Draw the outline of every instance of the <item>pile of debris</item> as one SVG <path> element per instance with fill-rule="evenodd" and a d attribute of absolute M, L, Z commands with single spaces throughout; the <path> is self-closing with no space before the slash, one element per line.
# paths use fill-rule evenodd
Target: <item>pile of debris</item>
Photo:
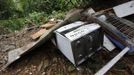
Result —
<path fill-rule="evenodd" d="M 134 14 L 134 1 L 130 1 L 130 2 L 125 3 L 103 11 L 95 12 L 92 8 L 82 11 L 84 10 L 79 10 L 68 15 L 67 16 L 64 21 L 58 21 L 52 20 L 49 22 L 39 27 L 34 27 L 23 30 L 21 32 L 25 34 L 29 31 L 31 32 L 26 35 L 19 34 L 14 37 L 8 36 L 4 36 L 3 34 L 2 38 L 7 38 L 9 38 L 5 40 L 10 40 L 9 42 L 5 42 L 5 44 L 10 42 L 11 45 L 7 47 L 3 44 L 4 45 L 0 45 L 1 50 L 7 50 L 3 53 L 5 57 L 0 58 L 0 60 L 3 60 L 4 62 L 2 69 L 4 69 L 14 62 L 19 59 L 26 54 L 44 44 L 48 39 L 52 39 L 52 41 L 55 45 L 65 56 L 68 60 L 74 64 L 74 66 L 78 68 L 79 71 L 79 66 L 85 61 L 97 52 L 101 51 L 103 47 L 108 53 L 112 53 L 113 52 L 115 48 L 120 48 L 121 51 L 116 54 L 102 69 L 98 71 L 95 75 L 102 75 L 104 74 L 127 53 L 132 54 L 134 53 L 134 23 L 126 19 L 123 19 L 127 16 L 129 16 Z M 15 38 L 18 38 L 19 43 L 11 44 L 13 43 L 11 41 L 15 42 Z M 22 37 L 29 37 L 26 39 L 22 39 Z M 20 42 L 23 41 L 24 43 Z M 4 39 L 2 40 L 5 41 Z M 15 50 L 10 50 L 13 49 Z"/>
<path fill-rule="evenodd" d="M 29 49 L 29 47 L 31 48 L 36 42 L 37 44 L 37 40 L 39 40 L 39 39 L 42 35 L 43 34 L 50 30 L 50 29 L 58 22 L 53 20 L 53 18 L 51 22 L 51 20 L 47 23 L 40 26 L 32 26 L 27 28 L 27 27 L 20 31 L 17 31 L 13 33 L 7 35 L 5 34 L 6 35 L 1 35 L 0 38 L 1 36 L 0 41 L 0 51 L 1 55 L 2 55 L 0 59 L 1 59 L 1 65 L 0 65 L 2 69 L 3 64 L 4 65 L 5 65 L 3 68 L 7 66 L 5 64 L 7 64 L 7 65 L 15 61 L 15 59 L 16 61 L 18 57 L 24 54 L 25 54 L 25 51 L 26 53 Z M 27 49 L 28 49 L 28 50 L 24 50 Z"/>

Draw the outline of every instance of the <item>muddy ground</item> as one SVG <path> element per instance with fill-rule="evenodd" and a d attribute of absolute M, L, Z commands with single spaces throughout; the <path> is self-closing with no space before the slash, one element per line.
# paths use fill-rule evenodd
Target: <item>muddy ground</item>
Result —
<path fill-rule="evenodd" d="M 119 52 L 119 49 L 115 49 L 113 52 L 109 53 L 104 49 L 100 51 L 94 55 L 81 65 L 79 66 L 80 70 L 78 70 L 68 61 L 56 47 L 52 44 L 50 40 L 49 39 L 46 43 L 33 51 L 30 52 L 14 63 L 5 70 L 3 71 L 0 70 L 0 75 L 92 75 L 100 69 L 105 64 Z M 23 46 L 33 41 L 32 39 L 31 41 L 30 35 L 38 31 L 40 29 L 35 27 L 31 28 L 33 29 L 24 29 L 20 31 L 13 33 L 2 35 L 0 35 L 0 66 L 2 69 L 2 66 L 6 64 L 7 60 L 7 52 L 12 50 Z M 134 56 L 126 55 L 105 75 L 134 75 Z"/>

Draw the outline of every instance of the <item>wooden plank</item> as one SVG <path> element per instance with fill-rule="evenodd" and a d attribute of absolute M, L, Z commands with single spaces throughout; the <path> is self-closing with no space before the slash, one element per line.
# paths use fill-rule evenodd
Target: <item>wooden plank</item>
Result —
<path fill-rule="evenodd" d="M 129 46 L 128 41 L 130 39 L 126 38 L 123 38 L 121 37 L 125 35 L 121 35 L 123 34 L 117 30 L 114 26 L 109 23 L 107 23 L 102 20 L 95 17 L 91 18 L 94 20 L 92 21 L 99 23 L 102 27 L 105 32 L 106 33 L 115 39 L 122 43 L 123 45 L 128 46 Z"/>
<path fill-rule="evenodd" d="M 37 45 L 37 42 L 31 42 L 31 43 L 27 45 L 20 48 L 15 49 L 8 52 L 8 59 L 7 64 L 2 67 L 2 70 L 6 69 L 8 66 L 20 58 L 22 55 L 23 54 L 30 50 L 36 43 Z"/>
<path fill-rule="evenodd" d="M 35 40 L 39 38 L 41 36 L 46 32 L 48 31 L 46 29 L 42 29 L 32 35 L 31 36 L 32 39 Z"/>
<path fill-rule="evenodd" d="M 54 26 L 55 25 L 57 24 L 55 23 L 47 22 L 49 23 L 44 24 L 39 27 L 48 29 Z"/>
<path fill-rule="evenodd" d="M 111 67 L 112 69 L 112 66 L 116 64 L 129 50 L 129 48 L 127 47 L 124 49 L 117 55 L 109 62 L 101 69 L 94 75 L 104 75 Z"/>

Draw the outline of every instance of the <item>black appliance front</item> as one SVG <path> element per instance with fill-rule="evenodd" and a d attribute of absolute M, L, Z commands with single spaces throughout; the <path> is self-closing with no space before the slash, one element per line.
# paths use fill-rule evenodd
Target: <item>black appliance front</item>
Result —
<path fill-rule="evenodd" d="M 103 33 L 102 29 L 97 29 L 99 30 L 96 30 L 90 33 L 89 34 L 82 37 L 76 40 L 71 43 L 72 44 L 72 48 L 75 62 L 76 66 L 80 64 L 86 60 L 89 56 L 91 54 L 97 51 L 102 48 L 103 44 Z"/>

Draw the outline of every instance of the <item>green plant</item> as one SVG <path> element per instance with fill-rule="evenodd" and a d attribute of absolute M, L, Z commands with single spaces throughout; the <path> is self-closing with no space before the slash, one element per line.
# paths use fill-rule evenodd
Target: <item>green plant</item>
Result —
<path fill-rule="evenodd" d="M 89 1 L 88 3 L 89 0 L 0 0 L 0 24 L 1 22 L 0 26 L 1 26 L 8 29 L 9 31 L 13 31 L 18 30 L 29 24 L 40 25 L 44 23 L 50 19 L 50 18 L 63 19 L 65 14 L 65 12 L 74 7 L 78 7 L 82 5 L 86 5 L 86 2 L 88 5 Z"/>
<path fill-rule="evenodd" d="M 12 19 L 6 20 L 0 20 L 0 24 L 1 22 L 0 26 L 2 26 L 4 28 L 8 29 L 10 33 L 11 32 L 14 31 L 19 30 L 25 26 L 30 24 L 33 25 L 31 24 L 37 25 L 41 25 L 49 20 L 49 19 L 54 18 L 59 19 L 63 19 L 65 14 L 65 12 L 59 11 L 53 11 L 51 15 L 50 14 L 46 14 L 43 12 L 36 12 L 30 13 L 27 17 L 23 18 Z"/>
<path fill-rule="evenodd" d="M 60 11 L 53 11 L 51 15 L 48 17 L 50 18 L 63 19 L 64 19 L 65 13 L 66 12 Z"/>
<path fill-rule="evenodd" d="M 45 13 L 43 12 L 32 12 L 34 13 L 30 13 L 27 19 L 27 21 L 28 21 L 35 24 L 35 25 L 39 25 L 46 21 Z"/>
<path fill-rule="evenodd" d="M 14 19 L 10 20 L 12 19 L 8 20 L 0 20 L 0 24 L 1 22 L 0 26 L 2 26 L 4 28 L 8 29 L 9 33 L 10 32 L 14 31 L 19 30 L 25 26 L 26 25 L 25 20 L 24 18 L 17 18 L 19 19 Z"/>

